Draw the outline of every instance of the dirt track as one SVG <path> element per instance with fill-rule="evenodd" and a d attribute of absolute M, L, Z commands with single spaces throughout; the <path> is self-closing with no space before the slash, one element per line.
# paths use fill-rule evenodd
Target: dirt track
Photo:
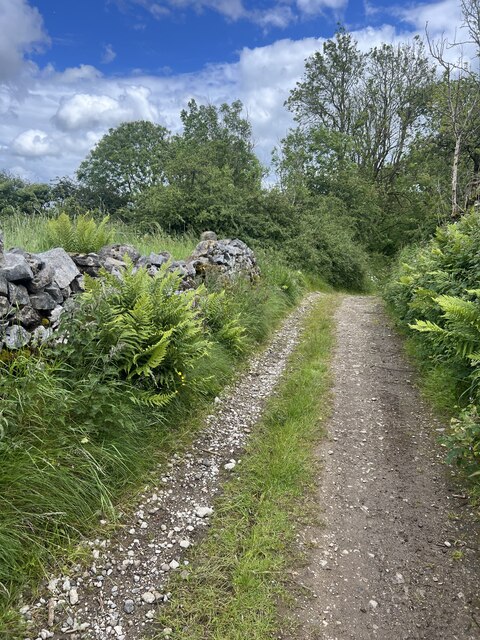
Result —
<path fill-rule="evenodd" d="M 461 497 L 449 478 L 450 471 L 441 462 L 443 452 L 436 442 L 441 427 L 429 412 L 412 382 L 414 377 L 402 353 L 400 342 L 391 329 L 379 301 L 371 297 L 346 297 L 337 312 L 337 348 L 333 364 L 334 388 L 334 411 L 328 426 L 329 435 L 318 452 L 322 467 L 318 482 L 319 517 L 322 523 L 302 531 L 299 544 L 307 551 L 308 565 L 295 572 L 294 580 L 299 589 L 295 615 L 300 626 L 293 636 L 299 640 L 408 640 L 471 640 L 480 638 L 480 572 L 478 531 L 466 500 Z"/>

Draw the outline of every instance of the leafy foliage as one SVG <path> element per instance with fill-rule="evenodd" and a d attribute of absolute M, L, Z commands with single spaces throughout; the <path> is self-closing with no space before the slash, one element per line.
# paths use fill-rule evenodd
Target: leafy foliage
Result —
<path fill-rule="evenodd" d="M 29 215 L 41 213 L 46 210 L 52 199 L 52 195 L 51 190 L 48 184 L 36 183 L 29 183 L 16 176 L 11 175 L 5 171 L 0 171 L 0 214 L 9 215 L 19 212 Z"/>
<path fill-rule="evenodd" d="M 124 122 L 118 127 L 110 130 L 100 141 L 81 164 L 77 172 L 77 176 L 81 184 L 89 189 L 96 197 L 96 206 L 113 210 L 129 204 L 137 193 L 148 186 L 160 183 L 165 180 L 165 164 L 169 151 L 169 132 L 162 126 L 146 121 Z"/>
<path fill-rule="evenodd" d="M 236 309 L 234 301 L 232 297 L 227 295 L 225 290 L 214 292 L 207 296 L 202 296 L 199 301 L 200 309 L 206 325 L 209 331 L 221 345 L 230 352 L 240 355 L 246 351 L 247 345 L 247 338 L 245 329 L 241 323 L 240 314 Z"/>
<path fill-rule="evenodd" d="M 122 281 L 106 274 L 103 283 L 87 279 L 88 290 L 75 311 L 64 315 L 62 329 L 67 340 L 59 344 L 46 345 L 39 351 L 24 350 L 0 361 L 0 510 L 0 636 L 15 637 L 15 621 L 8 608 L 25 584 L 33 585 L 45 570 L 45 563 L 81 535 L 88 535 L 98 524 L 99 514 L 113 521 L 116 516 L 115 504 L 126 490 L 149 470 L 162 454 L 177 447 L 180 427 L 188 429 L 204 398 L 215 396 L 230 378 L 236 361 L 255 345 L 264 340 L 302 292 L 303 280 L 297 273 L 289 276 L 286 267 L 262 258 L 263 279 L 254 285 L 241 278 L 222 292 L 217 282 L 191 292 L 180 292 L 178 274 L 161 271 L 153 280 L 142 270 L 128 269 Z"/>

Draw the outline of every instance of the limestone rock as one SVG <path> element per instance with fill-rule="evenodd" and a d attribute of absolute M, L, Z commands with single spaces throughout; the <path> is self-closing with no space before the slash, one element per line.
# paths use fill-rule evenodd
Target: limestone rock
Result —
<path fill-rule="evenodd" d="M 51 284 L 45 287 L 45 292 L 50 295 L 57 304 L 61 304 L 64 300 L 64 299 L 70 295 L 70 291 L 68 289 L 68 295 L 65 297 L 63 292 L 66 290 L 61 290 L 58 285 L 52 282 Z"/>
<path fill-rule="evenodd" d="M 29 305 L 27 305 L 18 310 L 15 316 L 17 320 L 21 325 L 27 329 L 32 329 L 40 325 L 42 321 L 42 317 L 39 312 Z"/>
<path fill-rule="evenodd" d="M 161 266 L 165 263 L 172 259 L 171 253 L 166 252 L 162 252 L 158 254 L 151 252 L 147 259 L 150 264 L 156 266 Z"/>
<path fill-rule="evenodd" d="M 43 266 L 29 283 L 28 286 L 29 291 L 33 293 L 37 293 L 52 283 L 54 278 L 54 272 L 53 268 L 51 264 L 47 264 Z"/>
<path fill-rule="evenodd" d="M 8 252 L 4 254 L 4 264 L 0 271 L 0 277 L 4 277 L 9 282 L 29 281 L 34 278 L 32 270 L 24 256 L 13 252 Z"/>
<path fill-rule="evenodd" d="M 55 300 L 46 292 L 44 291 L 37 294 L 30 295 L 30 303 L 33 308 L 37 310 L 47 311 L 52 310 L 57 306 Z"/>
<path fill-rule="evenodd" d="M 5 277 L 5 276 L 0 273 L 0 295 L 8 296 L 8 282 Z"/>
<path fill-rule="evenodd" d="M 11 281 L 8 285 L 9 298 L 12 305 L 18 307 L 22 307 L 28 305 L 30 301 L 28 293 L 26 287 L 20 284 L 13 284 Z"/>
<path fill-rule="evenodd" d="M 85 273 L 93 277 L 98 277 L 100 270 L 102 267 L 102 261 L 97 253 L 90 253 L 88 254 L 71 254 L 72 259 L 83 274 Z"/>
<path fill-rule="evenodd" d="M 46 341 L 52 335 L 53 331 L 51 327 L 44 327 L 43 325 L 39 325 L 32 333 L 32 337 L 31 340 L 33 345 L 39 345 Z"/>
<path fill-rule="evenodd" d="M 241 275 L 247 276 L 252 280 L 256 279 L 260 273 L 253 251 L 244 243 L 238 239 L 231 240 L 229 239 L 215 240 L 212 235 L 207 235 L 208 239 L 204 239 L 199 243 L 190 257 L 187 261 L 195 270 L 197 276 L 203 277 L 210 272 L 215 272 L 231 280 Z"/>
<path fill-rule="evenodd" d="M 12 307 L 7 297 L 1 296 L 0 297 L 0 318 L 3 318 L 7 316 L 10 311 L 11 311 Z"/>
<path fill-rule="evenodd" d="M 134 264 L 138 261 L 140 257 L 140 253 L 131 245 L 125 244 L 114 244 L 103 247 L 99 252 L 100 261 L 104 262 L 108 258 L 112 258 L 123 262 L 125 255 L 129 257 Z"/>
<path fill-rule="evenodd" d="M 64 249 L 60 248 L 56 248 L 37 255 L 39 256 L 46 265 L 50 265 L 53 269 L 54 273 L 53 283 L 54 281 L 60 289 L 62 289 L 69 286 L 74 279 L 81 275 L 80 272 L 72 259 Z"/>
<path fill-rule="evenodd" d="M 13 350 L 20 349 L 28 344 L 31 338 L 31 334 L 24 328 L 20 326 L 14 325 L 15 326 L 8 327 L 5 333 L 4 340 L 6 347 Z"/>
<path fill-rule="evenodd" d="M 201 234 L 200 238 L 201 242 L 206 241 L 217 241 L 218 238 L 216 233 L 212 231 L 206 231 Z"/>

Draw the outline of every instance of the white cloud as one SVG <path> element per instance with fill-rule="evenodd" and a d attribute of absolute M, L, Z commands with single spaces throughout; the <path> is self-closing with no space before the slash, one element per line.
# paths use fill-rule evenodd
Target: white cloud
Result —
<path fill-rule="evenodd" d="M 114 50 L 112 44 L 108 44 L 104 46 L 104 49 L 102 57 L 102 63 L 104 64 L 108 64 L 114 61 L 117 56 L 116 52 Z"/>
<path fill-rule="evenodd" d="M 91 65 L 82 64 L 77 67 L 72 67 L 65 69 L 62 73 L 57 72 L 52 65 L 47 65 L 43 71 L 43 77 L 55 76 L 58 83 L 70 84 L 74 85 L 82 81 L 86 82 L 96 80 L 102 77 L 102 73 L 97 69 Z"/>
<path fill-rule="evenodd" d="M 30 6 L 26 0 L 0 0 L 0 22 L 1 26 L 0 49 L 0 82 L 12 80 L 21 70 L 24 63 L 24 55 L 37 49 L 48 42 L 48 36 L 44 30 L 42 18 L 38 10 Z"/>
<path fill-rule="evenodd" d="M 171 14 L 173 9 L 181 9 L 192 8 L 198 12 L 208 9 L 215 10 L 231 20 L 238 20 L 246 15 L 246 11 L 241 0 L 168 0 L 162 3 L 155 0 L 113 0 L 122 10 L 130 2 L 140 6 L 147 10 L 155 19 L 162 19 Z"/>
<path fill-rule="evenodd" d="M 159 116 L 156 107 L 150 103 L 150 91 L 146 86 L 127 86 L 118 96 L 81 93 L 76 93 L 62 101 L 53 119 L 56 126 L 63 131 L 71 131 L 113 126 L 123 121 L 139 119 L 154 120 Z"/>
<path fill-rule="evenodd" d="M 407 7 L 398 7 L 395 11 L 396 15 L 422 32 L 425 30 L 427 23 L 431 31 L 436 33 L 447 32 L 451 33 L 453 28 L 461 23 L 462 16 L 460 2 L 453 0 L 442 0 L 438 2 L 427 4 L 411 5 Z"/>
<path fill-rule="evenodd" d="M 285 28 L 290 24 L 296 21 L 296 16 L 289 5 L 278 5 L 272 9 L 262 10 L 255 10 L 250 12 L 249 16 L 252 21 L 261 26 L 267 28 L 271 27 L 280 28 Z"/>
<path fill-rule="evenodd" d="M 14 154 L 29 158 L 29 157 L 33 158 L 57 154 L 57 150 L 53 142 L 45 131 L 34 129 L 29 129 L 19 134 L 11 143 L 11 148 Z"/>
<path fill-rule="evenodd" d="M 266 28 L 284 28 L 297 20 L 299 16 L 312 17 L 331 9 L 337 13 L 346 6 L 349 0 L 278 0 L 272 3 L 272 7 L 264 8 L 256 8 L 254 2 L 244 2 L 240 0 L 166 0 L 161 3 L 156 0 L 112 0 L 120 9 L 125 10 L 130 3 L 142 7 L 157 19 L 163 19 L 168 16 L 174 11 L 190 8 L 200 13 L 206 9 L 213 10 L 221 14 L 229 20 L 234 21 L 242 19 L 248 20 Z"/>

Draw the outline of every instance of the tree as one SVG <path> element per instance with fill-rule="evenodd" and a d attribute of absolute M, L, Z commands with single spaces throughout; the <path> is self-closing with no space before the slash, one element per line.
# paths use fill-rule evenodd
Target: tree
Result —
<path fill-rule="evenodd" d="M 318 51 L 306 60 L 304 77 L 291 92 L 285 104 L 294 114 L 297 121 L 303 126 L 308 128 L 321 126 L 343 134 L 352 135 L 357 125 L 358 113 L 358 96 L 362 86 L 365 70 L 365 55 L 359 51 L 356 41 L 343 27 L 336 31 L 334 39 L 328 40 L 323 44 L 322 52 Z"/>
<path fill-rule="evenodd" d="M 175 148 L 172 156 L 173 162 L 170 167 L 171 181 L 179 179 L 195 180 L 196 173 L 201 173 L 203 167 L 213 166 L 222 170 L 229 167 L 235 187 L 246 187 L 250 188 L 259 186 L 262 173 L 262 168 L 253 150 L 251 123 L 242 115 L 243 105 L 238 99 L 231 104 L 224 103 L 218 107 L 211 105 L 198 105 L 194 99 L 188 103 L 188 109 L 182 111 L 180 116 L 183 124 L 183 133 L 175 138 Z"/>
<path fill-rule="evenodd" d="M 408 144 L 414 137 L 425 110 L 426 98 L 433 79 L 433 68 L 429 65 L 422 42 L 416 37 L 412 43 L 406 43 L 395 46 L 388 44 L 373 48 L 366 55 L 360 52 L 351 34 L 340 28 L 333 39 L 324 43 L 322 52 L 316 52 L 306 62 L 304 77 L 291 92 L 287 105 L 304 131 L 313 133 L 321 129 L 335 136 L 335 146 L 332 150 L 340 160 L 354 161 L 377 180 L 393 181 L 398 172 Z"/>
<path fill-rule="evenodd" d="M 448 42 L 444 37 L 434 42 L 428 35 L 428 24 L 426 32 L 430 51 L 443 72 L 433 109 L 440 122 L 440 126 L 448 132 L 453 140 L 451 171 L 451 216 L 454 220 L 465 212 L 465 208 L 461 206 L 459 194 L 459 171 L 461 167 L 462 154 L 467 144 L 474 167 L 474 173 L 465 200 L 468 205 L 480 199 L 480 153 L 477 149 L 480 135 L 480 119 L 478 115 L 480 104 L 480 0 L 461 0 L 463 19 L 462 27 L 467 36 L 465 41 Z M 473 47 L 474 56 L 467 59 L 464 47 Z M 452 59 L 451 50 L 458 52 L 457 59 Z"/>
<path fill-rule="evenodd" d="M 181 113 L 183 132 L 172 137 L 168 162 L 165 166 L 166 180 L 143 191 L 136 199 L 136 216 L 143 222 L 154 222 L 171 231 L 200 231 L 210 227 L 219 232 L 229 234 L 236 233 L 241 226 L 241 204 L 246 197 L 261 190 L 262 168 L 253 151 L 251 124 L 242 114 L 243 106 L 240 101 L 219 105 L 199 105 L 192 99 Z"/>
<path fill-rule="evenodd" d="M 146 121 L 137 121 L 120 124 L 117 128 L 109 130 L 81 164 L 77 172 L 77 176 L 82 186 L 91 190 L 95 195 L 98 205 L 110 209 L 117 209 L 133 202 L 135 196 L 143 190 L 153 185 L 165 183 L 166 179 L 165 167 L 169 159 L 170 149 L 170 134 L 163 126 Z"/>
<path fill-rule="evenodd" d="M 16 176 L 10 174 L 4 171 L 0 171 L 0 213 L 14 213 L 18 211 L 27 214 L 34 214 L 43 212 L 49 205 L 52 199 L 51 189 L 48 184 L 42 183 L 29 183 Z"/>
<path fill-rule="evenodd" d="M 392 184 L 399 171 L 407 149 L 423 124 L 429 95 L 433 85 L 434 69 L 427 59 L 424 46 L 417 36 L 412 42 L 397 45 L 385 44 L 374 48 L 368 53 L 365 85 L 362 92 L 362 108 L 355 136 L 355 146 L 358 150 L 360 164 L 370 171 L 375 180 L 380 179 Z"/>

